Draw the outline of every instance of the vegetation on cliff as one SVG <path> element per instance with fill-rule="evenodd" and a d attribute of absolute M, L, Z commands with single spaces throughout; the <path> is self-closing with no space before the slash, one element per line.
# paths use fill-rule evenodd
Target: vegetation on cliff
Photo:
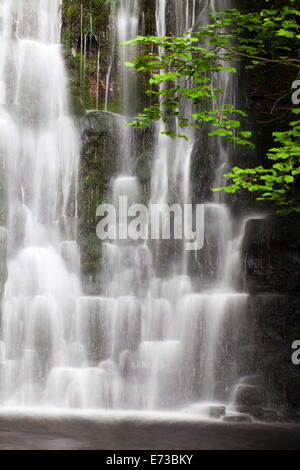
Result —
<path fill-rule="evenodd" d="M 299 77 L 300 61 L 299 49 L 300 33 L 300 15 L 299 2 L 291 0 L 278 7 L 278 2 L 272 1 L 263 2 L 264 8 L 253 7 L 245 12 L 239 9 L 233 9 L 214 15 L 212 23 L 182 38 L 173 37 L 159 38 L 152 36 L 137 38 L 128 44 L 142 44 L 148 47 L 148 54 L 136 58 L 133 62 L 127 65 L 149 75 L 149 84 L 148 95 L 155 98 L 155 103 L 145 109 L 131 125 L 143 127 L 153 120 L 163 118 L 167 127 L 174 117 L 178 119 L 181 129 L 190 126 L 198 127 L 204 123 L 210 123 L 209 136 L 220 136 L 230 142 L 251 146 L 251 132 L 241 129 L 237 115 L 245 116 L 244 110 L 227 104 L 219 106 L 215 95 L 224 91 L 214 88 L 214 75 L 224 70 L 235 72 L 231 62 L 235 61 L 239 68 L 252 69 L 257 76 L 266 78 L 271 70 L 274 78 L 283 84 L 282 78 L 289 76 L 289 89 L 278 89 L 270 96 L 268 105 L 262 111 L 264 121 L 275 124 L 273 134 L 275 146 L 268 151 L 265 158 L 261 158 L 262 164 L 252 168 L 235 167 L 226 176 L 230 183 L 221 189 L 228 193 L 235 193 L 242 189 L 256 193 L 258 201 L 270 201 L 280 207 L 281 211 L 300 211 L 298 183 L 300 150 L 299 144 L 300 130 L 300 122 L 295 116 L 300 110 L 292 109 L 291 92 L 292 83 Z M 183 104 L 188 100 L 197 106 L 197 111 L 190 116 L 185 116 Z M 267 87 L 260 84 L 254 92 L 259 100 L 259 94 L 268 95 Z M 176 136 L 171 126 L 165 132 L 171 136 Z M 153 48 L 163 53 L 153 53 Z M 278 122 L 283 128 L 277 130 Z"/>
<path fill-rule="evenodd" d="M 216 21 L 184 37 L 156 38 L 154 32 L 153 1 L 141 0 L 143 4 L 144 25 L 141 29 L 145 35 L 136 39 L 142 53 L 132 64 L 144 81 L 138 93 L 146 95 L 140 101 L 140 110 L 148 100 L 145 112 L 133 124 L 138 127 L 143 127 L 154 119 L 164 118 L 166 125 L 166 132 L 174 136 L 174 116 L 179 120 L 179 134 L 184 135 L 186 126 L 203 127 L 210 135 L 243 145 L 245 149 L 234 164 L 231 172 L 227 175 L 228 183 L 223 189 L 228 193 L 239 195 L 243 189 L 267 203 L 278 204 L 281 210 L 299 210 L 299 144 L 300 122 L 295 114 L 296 110 L 291 101 L 291 85 L 298 78 L 300 61 L 299 52 L 300 33 L 299 29 L 300 17 L 299 2 L 269 0 L 260 0 L 253 2 L 240 2 L 245 7 L 217 14 Z M 73 114 L 80 117 L 85 115 L 86 110 L 104 109 L 107 86 L 106 76 L 112 59 L 112 49 L 114 34 L 111 16 L 112 1 L 102 0 L 63 0 L 62 38 L 70 84 L 70 98 Z M 101 112 L 98 117 L 99 125 L 90 124 L 90 120 L 82 119 L 88 124 L 83 127 L 81 169 L 79 195 L 82 240 L 84 244 L 83 270 L 89 273 L 96 270 L 100 253 L 95 238 L 96 208 L 106 197 L 114 170 L 115 147 L 107 118 Z M 237 68 L 241 78 L 249 83 L 239 83 L 243 97 L 236 107 L 217 104 L 223 91 L 214 87 L 214 75 L 223 73 L 224 69 L 233 74 Z M 111 77 L 109 95 L 109 110 L 118 110 L 118 84 Z M 196 105 L 192 117 L 182 112 L 184 101 L 189 101 Z M 257 140 L 257 132 L 262 129 L 264 143 Z M 138 164 L 144 170 L 147 166 L 143 156 Z M 275 143 L 270 151 L 271 143 L 269 137 L 273 132 Z M 253 144 L 257 144 L 257 149 L 252 151 Z M 158 55 L 158 48 L 165 53 Z M 142 91 L 148 88 L 147 95 Z"/>

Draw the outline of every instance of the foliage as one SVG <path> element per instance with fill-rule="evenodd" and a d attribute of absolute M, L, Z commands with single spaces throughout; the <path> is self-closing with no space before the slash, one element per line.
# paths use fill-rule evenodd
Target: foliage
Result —
<path fill-rule="evenodd" d="M 81 8 L 83 5 L 83 33 L 85 34 L 90 32 L 91 21 L 90 20 L 90 15 L 92 16 L 92 20 L 94 33 L 102 30 L 106 25 L 109 13 L 109 8 L 110 4 L 109 0 L 85 0 L 84 2 L 81 0 L 63 0 L 62 5 L 63 17 L 64 21 L 68 27 L 68 31 L 70 32 L 70 40 L 71 42 L 78 37 L 81 31 Z"/>
<path fill-rule="evenodd" d="M 85 109 L 94 109 L 96 106 L 96 95 L 97 75 L 96 73 L 99 47 L 97 47 L 97 43 L 101 45 L 101 80 L 107 68 L 107 63 L 109 59 L 110 47 L 110 39 L 109 20 L 110 10 L 112 3 L 107 0 L 87 0 L 84 2 L 81 0 L 63 0 L 62 5 L 62 42 L 64 45 L 65 59 L 68 71 L 70 90 L 70 99 L 72 112 L 77 115 L 84 113 Z M 81 28 L 83 35 L 93 35 L 94 43 L 92 47 L 87 43 L 87 51 L 85 59 L 82 53 L 84 48 L 81 38 Z M 100 82 L 99 101 L 103 98 L 103 86 Z"/>
<path fill-rule="evenodd" d="M 259 165 L 257 168 L 245 169 L 234 167 L 231 172 L 225 176 L 232 181 L 232 185 L 222 188 L 226 193 L 235 193 L 241 189 L 245 189 L 251 192 L 259 192 L 261 196 L 257 197 L 257 201 L 274 201 L 276 205 L 285 207 L 279 212 L 300 212 L 299 194 L 294 189 L 294 184 L 297 177 L 300 173 L 300 120 L 291 122 L 289 131 L 283 132 L 277 132 L 273 133 L 275 142 L 279 145 L 269 150 L 266 158 L 274 162 L 269 169 Z M 296 109 L 296 114 L 300 113 L 300 109 Z"/>
<path fill-rule="evenodd" d="M 182 135 L 175 131 L 172 123 L 176 117 L 181 129 L 191 125 L 197 127 L 204 123 L 210 123 L 209 135 L 217 135 L 236 143 L 253 147 L 253 143 L 249 141 L 252 133 L 240 130 L 240 123 L 236 116 L 245 116 L 244 112 L 228 104 L 222 105 L 216 96 L 224 91 L 213 87 L 215 74 L 225 71 L 233 73 L 232 61 L 237 61 L 248 69 L 264 70 L 273 68 L 274 74 L 279 70 L 289 70 L 295 79 L 299 77 L 300 59 L 300 14 L 299 3 L 294 0 L 279 2 L 265 0 L 266 8 L 260 9 L 254 8 L 245 12 L 235 9 L 215 14 L 210 24 L 182 38 L 171 37 L 165 38 L 149 37 L 139 37 L 126 44 L 139 44 L 147 48 L 146 55 L 136 58 L 129 66 L 149 75 L 149 86 L 148 95 L 156 99 L 155 103 L 148 107 L 131 125 L 141 127 L 156 119 L 162 119 L 166 124 L 166 133 L 171 136 Z M 230 185 L 222 189 L 229 193 L 235 193 L 242 189 L 257 193 L 257 200 L 262 201 L 271 201 L 280 206 L 283 211 L 299 211 L 298 196 L 295 185 L 299 171 L 299 160 L 300 154 L 299 139 L 300 121 L 291 120 L 289 129 L 274 133 L 274 139 L 277 146 L 268 152 L 265 165 L 246 169 L 236 167 L 227 175 Z M 198 108 L 190 117 L 185 114 L 183 104 L 187 100 Z M 290 96 L 290 92 L 276 98 L 273 108 L 284 98 Z M 285 114 L 291 113 L 290 105 Z"/>
<path fill-rule="evenodd" d="M 245 65 L 248 69 L 272 63 L 295 67 L 299 68 L 300 62 L 299 44 L 300 36 L 300 27 L 298 23 L 300 19 L 300 9 L 285 5 L 275 9 L 264 9 L 257 11 L 252 11 L 244 13 L 236 9 L 233 9 L 214 15 L 214 23 L 202 29 L 203 35 L 207 37 L 210 43 L 218 46 L 223 42 L 224 50 L 236 57 L 245 57 L 250 59 L 250 64 Z M 291 0 L 287 3 L 295 4 L 295 0 Z"/>
<path fill-rule="evenodd" d="M 214 86 L 214 75 L 225 71 L 231 73 L 236 73 L 236 68 L 223 66 L 221 55 L 209 47 L 204 47 L 200 44 L 201 32 L 191 36 L 180 37 L 165 37 L 159 38 L 155 36 L 139 37 L 132 41 L 128 41 L 124 45 L 136 45 L 151 48 L 147 55 L 138 57 L 126 66 L 135 68 L 137 71 L 150 74 L 149 83 L 151 88 L 146 92 L 151 98 L 155 97 L 155 103 L 145 109 L 138 119 L 132 122 L 133 126 L 144 127 L 153 120 L 163 119 L 165 126 L 165 134 L 173 137 L 177 136 L 187 139 L 182 130 L 187 127 L 191 126 L 198 128 L 200 123 L 208 123 L 211 127 L 209 135 L 213 136 L 217 135 L 223 137 L 226 141 L 233 142 L 253 147 L 253 143 L 248 140 L 251 136 L 251 132 L 239 131 L 240 123 L 236 116 L 247 116 L 242 111 L 238 110 L 232 105 L 220 105 L 217 96 L 223 92 Z M 193 112 L 191 116 L 186 116 L 183 110 L 182 100 L 190 102 L 197 107 L 197 111 Z M 179 131 L 174 130 L 174 118 L 177 119 Z M 152 52 L 155 47 L 157 53 Z"/>
<path fill-rule="evenodd" d="M 266 9 L 256 12 L 252 12 L 242 15 L 236 9 L 217 16 L 217 21 L 223 21 L 230 28 L 231 34 L 235 41 L 234 45 L 226 44 L 225 46 L 228 52 L 247 59 L 246 68 L 251 69 L 272 66 L 275 75 L 278 66 L 293 70 L 295 79 L 299 76 L 300 60 L 299 46 L 300 36 L 300 11 L 295 1 L 291 1 L 289 5 L 284 5 L 280 8 Z M 299 196 L 296 185 L 300 169 L 300 121 L 291 120 L 289 129 L 282 132 L 273 132 L 274 142 L 278 145 L 268 151 L 266 156 L 268 160 L 265 165 L 246 169 L 236 167 L 226 176 L 231 185 L 221 189 L 228 193 L 235 193 L 241 189 L 257 193 L 257 201 L 270 201 L 281 207 L 279 212 L 289 212 L 293 211 L 300 212 L 299 201 Z M 275 105 L 286 96 L 282 95 L 277 98 Z M 210 29 L 217 29 L 219 25 L 213 24 Z M 294 109 L 293 114 L 299 114 L 300 110 Z"/>

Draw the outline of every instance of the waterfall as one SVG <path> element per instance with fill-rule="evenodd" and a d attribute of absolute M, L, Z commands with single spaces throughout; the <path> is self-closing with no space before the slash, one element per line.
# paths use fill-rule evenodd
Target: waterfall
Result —
<path fill-rule="evenodd" d="M 159 372 L 164 362 L 177 364 L 176 374 L 169 383 L 169 396 L 173 398 L 173 403 L 197 399 L 211 401 L 217 398 L 217 382 L 227 379 L 220 372 L 220 363 L 232 381 L 232 371 L 227 369 L 225 357 L 221 358 L 218 350 L 225 338 L 225 326 L 227 321 L 238 315 L 242 315 L 245 310 L 247 294 L 236 292 L 233 285 L 238 273 L 233 270 L 239 268 L 239 252 L 237 247 L 240 240 L 240 234 L 234 239 L 232 229 L 232 220 L 229 209 L 225 204 L 207 202 L 205 213 L 205 229 L 207 245 L 205 248 L 208 258 L 216 258 L 216 280 L 198 292 L 195 291 L 193 280 L 189 274 L 189 260 L 186 252 L 182 249 L 181 258 L 173 266 L 169 279 L 154 278 L 151 282 L 155 283 L 155 291 L 149 291 L 150 302 L 154 302 L 157 296 L 168 303 L 169 316 L 164 327 L 165 335 L 165 345 L 162 352 L 161 342 L 152 342 L 151 353 L 154 357 L 158 354 L 157 366 L 159 370 L 153 374 L 154 389 L 162 398 L 164 391 L 160 390 L 163 381 Z M 161 122 L 156 127 L 156 142 L 151 183 L 151 202 L 172 202 L 189 203 L 191 199 L 190 176 L 191 159 L 195 143 L 195 132 L 192 127 L 185 132 L 189 140 L 180 139 L 174 143 L 161 134 L 165 125 Z M 193 29 L 197 25 L 206 24 L 210 13 L 216 12 L 214 2 L 186 2 L 176 2 L 176 34 L 181 35 Z M 224 72 L 217 76 L 216 88 L 221 88 L 225 90 L 220 104 L 232 103 L 233 89 L 228 73 Z M 162 2 L 157 1 L 156 18 L 157 37 L 173 33 L 167 30 L 166 9 Z M 218 159 L 217 179 L 228 159 L 228 151 L 226 152 L 221 141 L 217 139 L 215 152 Z M 183 103 L 182 113 L 187 116 L 192 115 L 192 104 Z M 171 287 L 172 295 L 166 295 L 164 288 L 167 284 Z M 155 261 L 164 256 L 163 247 Z M 176 388 L 176 397 L 171 390 L 172 386 Z M 174 326 L 169 324 L 172 313 Z M 218 395 L 223 397 L 227 394 L 222 392 Z M 174 340 L 169 345 L 167 339 Z M 235 263 L 231 262 L 234 254 Z"/>
<path fill-rule="evenodd" d="M 32 405 L 77 408 L 161 410 L 182 410 L 197 402 L 228 403 L 238 376 L 234 359 L 227 352 L 230 333 L 239 323 L 247 302 L 247 295 L 235 289 L 235 279 L 239 277 L 239 254 L 240 234 L 233 236 L 231 210 L 218 200 L 207 202 L 205 258 L 215 262 L 216 272 L 213 280 L 208 283 L 191 276 L 190 259 L 182 245 L 173 250 L 166 243 L 123 240 L 103 243 L 101 285 L 97 286 L 98 296 L 85 296 L 79 280 L 80 258 L 76 241 L 77 208 L 76 193 L 80 149 L 76 129 L 68 113 L 66 78 L 59 44 L 60 0 L 38 0 L 30 2 L 6 0 L 0 4 L 2 54 L 0 60 L 0 119 L 2 164 L 6 172 L 9 207 L 8 226 L 0 231 L 1 238 L 8 236 L 8 275 L 3 300 L 0 350 L 1 402 L 10 406 Z M 137 203 L 145 196 L 135 172 L 136 146 L 135 133 L 126 124 L 135 113 L 136 75 L 122 65 L 138 52 L 120 47 L 121 42 L 134 38 L 139 33 L 140 5 L 139 0 L 118 0 L 112 10 L 112 20 L 115 26 L 115 72 L 120 84 L 120 114 L 116 114 L 118 151 L 117 172 L 111 184 L 111 199 L 116 207 L 120 197 L 127 197 L 128 204 Z M 191 184 L 191 162 L 196 140 L 195 130 L 187 130 L 188 140 L 175 141 L 161 134 L 165 125 L 160 121 L 155 127 L 149 203 L 189 203 L 194 199 Z M 207 21 L 209 8 L 216 3 L 193 0 L 176 1 L 177 20 L 173 32 L 182 34 Z M 168 34 L 167 1 L 156 0 L 156 32 L 159 37 Z M 84 86 L 87 45 L 81 20 L 81 79 Z M 218 166 L 228 160 L 221 142 L 217 141 Z M 128 212 L 119 207 L 118 219 L 125 224 Z M 113 66 L 112 60 L 107 77 L 106 108 L 108 103 L 108 89 Z M 229 82 L 227 76 L 222 75 L 220 87 Z M 233 93 L 228 83 L 225 100 Z M 197 259 L 200 276 L 205 266 Z M 189 114 L 192 108 L 188 104 L 183 112 Z"/>
<path fill-rule="evenodd" d="M 169 265 L 166 274 L 161 274 L 161 262 L 167 255 L 165 243 L 121 241 L 103 244 L 103 297 L 85 299 L 89 312 L 95 312 L 95 303 L 99 302 L 103 325 L 102 336 L 105 348 L 99 356 L 101 369 L 105 366 L 105 381 L 110 402 L 105 403 L 106 407 L 131 409 L 180 409 L 197 401 L 226 401 L 229 397 L 228 391 L 237 378 L 235 368 L 226 356 L 226 338 L 226 327 L 227 323 L 237 324 L 245 309 L 247 295 L 233 289 L 231 284 L 232 272 L 239 265 L 230 263 L 232 249 L 238 258 L 237 242 L 233 242 L 232 223 L 229 209 L 223 204 L 208 202 L 206 209 L 208 247 L 206 246 L 207 256 L 217 258 L 216 281 L 197 290 L 194 280 L 189 273 L 189 260 L 182 247 Z M 192 198 L 190 183 L 190 166 L 195 140 L 194 130 L 187 130 L 188 141 L 182 140 L 176 142 L 162 134 L 164 123 L 159 121 L 154 127 L 155 138 L 149 203 L 191 202 Z M 120 162 L 120 170 L 112 185 L 112 198 L 116 206 L 119 196 L 126 196 L 131 203 L 140 201 L 142 191 L 138 179 L 134 173 L 134 155 L 128 172 Z M 183 34 L 187 25 L 192 29 L 201 12 L 205 22 L 208 17 L 207 5 L 195 2 L 186 2 L 186 7 L 177 11 L 177 33 Z M 124 31 L 130 31 L 135 11 L 130 3 L 122 3 L 116 11 L 116 35 L 124 40 Z M 161 36 L 167 35 L 167 2 L 156 1 L 156 35 Z M 117 119 L 122 123 L 132 108 L 128 107 L 123 115 Z M 120 127 L 118 139 L 124 142 L 124 131 Z M 119 213 L 120 220 L 126 220 L 127 213 Z M 126 161 L 126 151 L 117 156 Z M 187 114 L 192 111 L 189 105 L 183 110 Z M 217 143 L 217 152 L 221 165 L 222 161 Z M 129 87 L 127 91 L 129 97 L 132 92 Z M 125 166 L 128 170 L 128 161 Z"/>
<path fill-rule="evenodd" d="M 137 86 L 136 79 L 136 75 L 124 66 L 125 62 L 129 62 L 135 56 L 137 52 L 135 47 L 125 47 L 121 44 L 136 37 L 138 32 L 140 7 L 139 9 L 139 0 L 119 0 L 113 5 L 111 16 L 114 32 L 112 51 L 115 55 L 109 64 L 106 81 L 106 86 L 105 109 L 107 112 L 109 90 L 113 59 L 116 63 L 115 80 L 120 84 L 120 110 L 122 114 L 117 116 L 119 127 L 119 135 L 118 142 L 119 152 L 118 163 L 119 171 L 125 175 L 131 175 L 133 170 L 135 149 L 134 134 L 131 128 L 125 124 L 130 121 L 130 117 L 134 115 L 134 104 Z"/>
<path fill-rule="evenodd" d="M 76 355 L 75 348 L 65 334 L 74 300 L 81 292 L 79 277 L 79 251 L 75 242 L 77 207 L 76 195 L 79 158 L 79 141 L 73 121 L 68 115 L 65 72 L 59 44 L 60 36 L 60 0 L 41 0 L 30 2 L 7 0 L 0 4 L 2 65 L 0 75 L 4 99 L 0 109 L 0 125 L 2 165 L 6 173 L 9 208 L 7 231 L 8 243 L 8 276 L 5 288 L 2 310 L 2 339 L 5 349 L 5 360 L 1 370 L 1 401 L 8 404 L 24 405 L 41 403 L 45 397 L 45 384 L 52 369 L 65 362 L 72 363 Z"/>
<path fill-rule="evenodd" d="M 122 103 L 124 114 L 128 115 L 132 109 L 131 101 L 134 90 L 136 86 L 135 77 L 133 74 L 124 67 L 125 62 L 136 55 L 136 49 L 133 47 L 129 49 L 119 45 L 126 41 L 135 38 L 138 32 L 139 18 L 139 4 L 138 0 L 121 0 L 116 3 L 116 29 L 117 43 L 119 50 L 118 59 L 119 57 L 119 68 L 120 82 L 122 89 Z"/>

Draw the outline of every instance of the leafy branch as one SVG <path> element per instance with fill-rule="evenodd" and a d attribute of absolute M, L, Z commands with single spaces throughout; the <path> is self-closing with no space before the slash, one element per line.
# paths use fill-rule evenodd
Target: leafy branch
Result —
<path fill-rule="evenodd" d="M 185 138 L 185 133 L 177 132 L 189 126 L 198 127 L 205 124 L 210 136 L 218 136 L 229 142 L 255 147 L 251 140 L 251 132 L 240 130 L 240 118 L 248 116 L 243 112 L 217 98 L 223 91 L 214 86 L 216 75 L 225 71 L 235 74 L 236 68 L 231 66 L 234 60 L 246 69 L 270 70 L 270 66 L 281 73 L 282 69 L 286 70 L 297 79 L 300 72 L 300 15 L 299 2 L 295 0 L 286 0 L 286 4 L 280 7 L 256 10 L 245 12 L 235 9 L 215 14 L 211 23 L 184 37 L 138 37 L 126 45 L 139 45 L 147 54 L 136 58 L 127 65 L 148 76 L 149 88 L 147 92 L 153 102 L 130 125 L 142 128 L 154 120 L 161 119 L 165 124 L 165 134 Z M 258 201 L 270 201 L 280 207 L 280 211 L 300 211 L 298 180 L 300 169 L 300 121 L 291 119 L 288 130 L 273 133 L 275 145 L 266 155 L 266 163 L 256 167 L 246 169 L 235 167 L 226 176 L 229 185 L 213 191 L 223 190 L 232 194 L 242 190 L 256 193 Z M 292 104 L 285 104 L 290 92 L 286 90 L 269 100 L 273 101 L 269 114 L 273 116 L 279 105 L 284 112 L 280 117 L 273 118 L 271 122 L 293 113 L 299 114 L 300 110 L 292 108 Z M 190 102 L 195 110 L 186 115 L 185 110 L 185 102 Z M 268 5 L 276 4 L 276 0 L 268 0 Z M 174 128 L 174 118 L 178 124 Z"/>
<path fill-rule="evenodd" d="M 189 126 L 197 128 L 204 123 L 209 124 L 209 136 L 219 135 L 227 141 L 254 147 L 253 143 L 248 139 L 252 133 L 239 131 L 240 123 L 236 116 L 246 116 L 245 113 L 231 105 L 220 105 L 217 96 L 224 91 L 214 86 L 215 75 L 223 71 L 230 73 L 236 73 L 236 68 L 224 65 L 222 56 L 215 51 L 215 47 L 203 47 L 200 42 L 203 35 L 200 31 L 191 37 L 187 36 L 182 38 L 174 37 L 159 37 L 150 36 L 144 37 L 140 36 L 131 41 L 126 42 L 125 45 L 137 45 L 150 48 L 147 55 L 137 57 L 130 63 L 126 63 L 127 67 L 133 68 L 140 72 L 148 75 L 149 87 L 147 94 L 157 101 L 139 114 L 137 120 L 132 121 L 131 125 L 137 127 L 144 127 L 154 120 L 162 120 L 165 124 L 165 134 L 174 137 L 188 138 L 181 132 L 174 131 L 174 118 L 176 118 L 180 131 Z M 185 115 L 182 103 L 190 102 L 197 110 L 189 116 Z M 153 46 L 162 53 L 153 54 Z"/>

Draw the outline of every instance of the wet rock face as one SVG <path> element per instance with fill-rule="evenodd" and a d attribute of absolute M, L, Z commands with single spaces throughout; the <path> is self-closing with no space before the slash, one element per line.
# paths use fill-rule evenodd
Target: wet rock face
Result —
<path fill-rule="evenodd" d="M 223 406 L 211 406 L 209 410 L 209 416 L 212 418 L 217 418 L 217 419 L 222 417 L 225 416 L 226 412 L 226 408 Z"/>
<path fill-rule="evenodd" d="M 82 130 L 82 140 L 81 161 L 78 198 L 80 220 L 79 235 L 79 242 L 81 249 L 82 260 L 81 258 L 83 278 L 90 277 L 94 280 L 97 273 L 97 268 L 101 254 L 99 241 L 96 235 L 96 210 L 98 205 L 102 203 L 108 190 L 111 177 L 115 170 L 115 165 L 114 156 L 116 152 L 116 143 L 113 138 L 115 126 L 114 120 L 112 115 L 107 113 L 89 113 L 82 118 L 81 124 Z"/>
<path fill-rule="evenodd" d="M 252 385 L 241 385 L 240 387 L 239 385 L 236 395 L 236 403 L 239 405 L 243 405 L 256 406 L 261 405 L 265 402 L 264 391 L 263 387 L 259 387 Z"/>
<path fill-rule="evenodd" d="M 243 246 L 243 257 L 245 272 L 245 281 L 247 290 L 252 293 L 265 292 L 282 292 L 295 293 L 300 292 L 300 240 L 299 236 L 300 218 L 296 216 L 291 217 L 283 216 L 273 216 L 263 219 L 254 219 L 247 222 Z"/>
<path fill-rule="evenodd" d="M 286 387 L 286 395 L 287 399 L 291 405 L 296 407 L 300 410 L 300 374 L 297 375 L 299 376 L 292 376 L 288 379 Z"/>
<path fill-rule="evenodd" d="M 96 215 L 97 207 L 104 202 L 110 202 L 110 193 L 112 181 L 118 170 L 118 166 L 122 155 L 122 149 L 116 136 L 120 134 L 120 129 L 125 128 L 126 123 L 122 117 L 114 113 L 99 111 L 93 111 L 85 114 L 80 120 L 82 139 L 81 160 L 78 201 L 80 222 L 79 231 L 79 242 L 81 249 L 81 265 L 84 284 L 95 284 L 99 271 L 101 255 L 101 243 L 96 234 L 96 226 L 98 222 Z M 149 182 L 151 174 L 152 146 L 152 128 L 136 129 L 134 137 L 136 144 L 136 154 L 134 155 L 136 163 L 136 173 L 143 190 L 143 194 L 146 200 L 149 189 Z"/>
<path fill-rule="evenodd" d="M 235 423 L 240 423 L 251 422 L 252 420 L 250 416 L 246 415 L 233 415 L 229 416 L 225 416 L 223 419 L 224 422 Z"/>
<path fill-rule="evenodd" d="M 299 366 L 295 366 L 292 361 L 292 344 L 300 335 L 300 295 L 278 293 L 252 295 L 249 301 L 248 320 L 248 328 L 251 335 L 248 341 L 248 346 L 242 349 L 248 353 L 243 355 L 241 361 L 249 374 L 257 374 L 261 380 L 256 383 L 264 388 L 264 400 L 256 405 L 270 406 L 276 408 L 282 405 L 286 405 L 294 410 L 300 409 L 300 395 L 299 390 L 300 370 Z M 242 391 L 242 398 L 239 403 L 248 405 L 247 401 Z M 247 381 L 246 385 L 255 385 L 255 383 Z"/>
<path fill-rule="evenodd" d="M 297 412 L 300 408 L 300 368 L 292 363 L 292 343 L 300 337 L 300 239 L 299 234 L 300 220 L 298 216 L 273 215 L 262 219 L 255 219 L 249 220 L 246 226 L 242 252 L 246 290 L 252 294 L 249 301 L 248 322 L 251 339 L 244 348 L 247 353 L 243 361 L 247 366 L 247 374 L 258 374 L 263 378 L 264 400 L 254 405 L 270 406 L 277 408 L 283 405 L 292 410 L 291 415 L 295 417 Z M 247 403 L 249 394 L 250 402 L 253 396 L 242 390 L 239 399 L 239 405 L 249 405 L 254 403 Z"/>

